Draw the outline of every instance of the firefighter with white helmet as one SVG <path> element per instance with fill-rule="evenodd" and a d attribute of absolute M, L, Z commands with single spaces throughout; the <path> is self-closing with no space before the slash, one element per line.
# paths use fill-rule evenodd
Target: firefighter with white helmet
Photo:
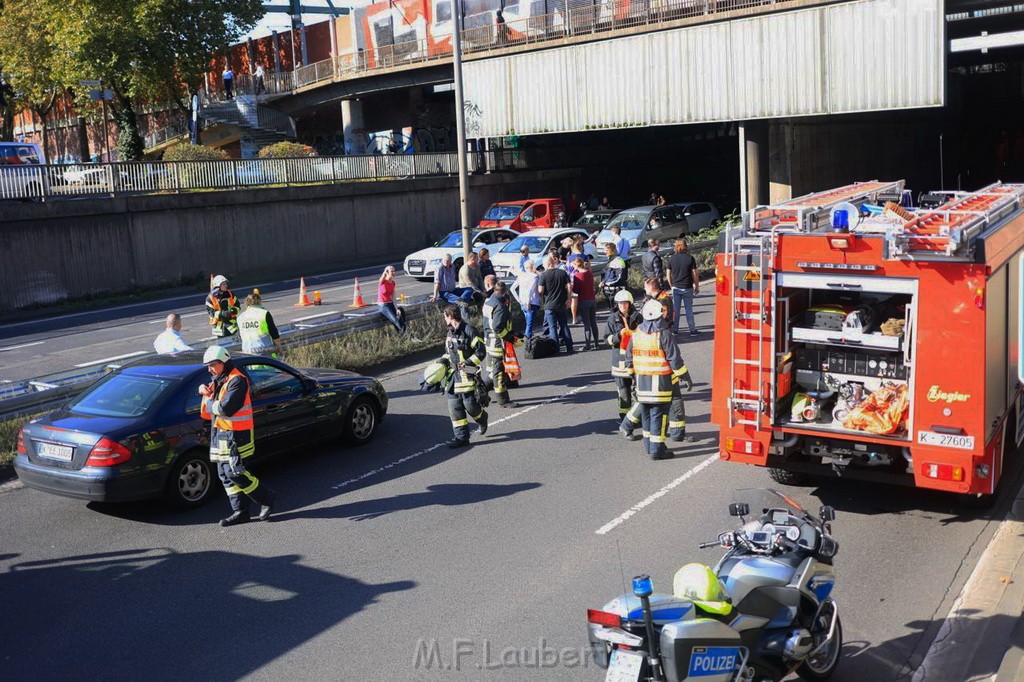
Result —
<path fill-rule="evenodd" d="M 625 354 L 632 332 L 638 327 L 643 318 L 634 306 L 632 293 L 624 289 L 614 294 L 614 307 L 609 313 L 606 325 L 606 340 L 611 348 L 611 373 L 615 381 L 617 390 L 619 420 L 624 419 L 632 404 L 633 386 L 633 373 L 626 365 Z"/>
<path fill-rule="evenodd" d="M 626 366 L 632 369 L 635 377 L 636 397 L 641 409 L 641 420 L 645 450 L 652 459 L 661 459 L 671 457 L 666 444 L 669 433 L 669 410 L 673 395 L 673 379 L 678 379 L 688 390 L 692 390 L 692 381 L 669 328 L 662 322 L 664 309 L 660 301 L 651 300 L 644 303 L 641 313 L 643 320 L 632 334 L 626 350 Z"/>
<path fill-rule="evenodd" d="M 227 492 L 233 513 L 220 521 L 220 526 L 230 526 L 251 521 L 249 500 L 261 506 L 257 518 L 262 521 L 269 517 L 275 497 L 244 465 L 244 459 L 255 453 L 253 409 L 248 378 L 232 362 L 227 349 L 216 345 L 206 349 L 203 360 L 214 380 L 208 385 L 199 385 L 198 392 L 202 397 L 201 418 L 211 420 L 210 459 L 217 469 L 218 475 Z"/>
<path fill-rule="evenodd" d="M 211 280 L 212 288 L 205 302 L 213 335 L 218 338 L 236 335 L 238 331 L 237 320 L 240 310 L 238 301 L 228 287 L 228 279 L 222 275 L 218 275 Z"/>

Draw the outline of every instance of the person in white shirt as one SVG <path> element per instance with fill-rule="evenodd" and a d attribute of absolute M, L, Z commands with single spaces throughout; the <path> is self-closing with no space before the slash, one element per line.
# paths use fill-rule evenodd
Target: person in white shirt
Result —
<path fill-rule="evenodd" d="M 264 81 L 265 73 L 262 65 L 257 65 L 254 73 L 255 79 L 255 95 L 257 96 L 266 92 Z"/>
<path fill-rule="evenodd" d="M 524 271 L 520 273 L 512 287 L 513 292 L 523 311 L 526 323 L 525 335 L 528 339 L 533 333 L 533 327 L 535 316 L 541 304 L 541 297 L 538 291 L 538 276 L 535 265 L 531 260 L 527 260 L 523 263 Z"/>
<path fill-rule="evenodd" d="M 155 351 L 159 354 L 172 354 L 180 352 L 193 350 L 184 340 L 180 333 L 182 327 L 180 315 L 173 313 L 169 313 L 166 319 L 166 327 L 165 331 L 158 335 L 154 342 Z"/>

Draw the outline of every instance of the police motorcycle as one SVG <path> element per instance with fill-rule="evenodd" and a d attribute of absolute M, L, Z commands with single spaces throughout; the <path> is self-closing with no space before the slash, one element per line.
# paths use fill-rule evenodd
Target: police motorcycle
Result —
<path fill-rule="evenodd" d="M 816 518 L 788 497 L 771 490 L 749 489 L 737 491 L 728 511 L 742 523 L 738 530 L 722 532 L 716 541 L 701 543 L 699 548 L 720 547 L 728 550 L 713 568 L 695 562 L 682 567 L 675 576 L 672 594 L 655 593 L 649 575 L 633 578 L 633 593 L 620 595 L 599 609 L 588 609 L 588 635 L 597 664 L 607 668 L 606 680 L 624 681 L 777 682 L 794 671 L 809 681 L 829 678 L 839 665 L 843 640 L 838 608 L 831 595 L 836 580 L 832 564 L 839 545 L 831 536 L 831 521 L 836 517 L 833 508 L 824 505 Z"/>

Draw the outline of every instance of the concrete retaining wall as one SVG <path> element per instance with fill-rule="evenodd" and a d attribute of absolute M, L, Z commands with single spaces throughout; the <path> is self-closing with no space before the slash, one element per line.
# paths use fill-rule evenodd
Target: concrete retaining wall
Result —
<path fill-rule="evenodd" d="M 237 278 L 281 274 L 296 276 L 354 264 L 399 259 L 460 225 L 457 178 L 433 178 L 416 180 L 152 196 L 81 201 L 56 201 L 41 205 L 0 205 L 0 311 L 96 294 L 178 283 L 187 278 L 215 272 Z M 470 180 L 470 216 L 477 220 L 491 202 L 533 196 L 568 196 L 575 190 L 572 170 L 474 176 Z"/>

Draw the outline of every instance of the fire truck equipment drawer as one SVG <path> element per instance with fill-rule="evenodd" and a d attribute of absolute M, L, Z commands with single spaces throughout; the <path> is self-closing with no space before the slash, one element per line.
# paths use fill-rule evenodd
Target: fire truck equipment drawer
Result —
<path fill-rule="evenodd" d="M 872 353 L 834 348 L 799 348 L 796 352 L 795 368 L 803 370 L 824 371 L 835 374 L 846 374 L 879 378 L 904 380 L 908 378 L 908 370 L 901 355 L 889 353 Z"/>
<path fill-rule="evenodd" d="M 902 336 L 887 336 L 877 332 L 864 334 L 850 331 L 838 331 L 800 327 L 792 327 L 791 332 L 792 341 L 799 342 L 851 346 L 855 346 L 859 348 L 872 348 L 893 351 L 899 351 L 901 348 Z"/>
<path fill-rule="evenodd" d="M 834 291 L 886 293 L 895 294 L 916 294 L 917 280 L 913 279 L 890 277 L 829 274 L 784 272 L 777 275 L 779 286 L 800 289 L 812 289 Z"/>

